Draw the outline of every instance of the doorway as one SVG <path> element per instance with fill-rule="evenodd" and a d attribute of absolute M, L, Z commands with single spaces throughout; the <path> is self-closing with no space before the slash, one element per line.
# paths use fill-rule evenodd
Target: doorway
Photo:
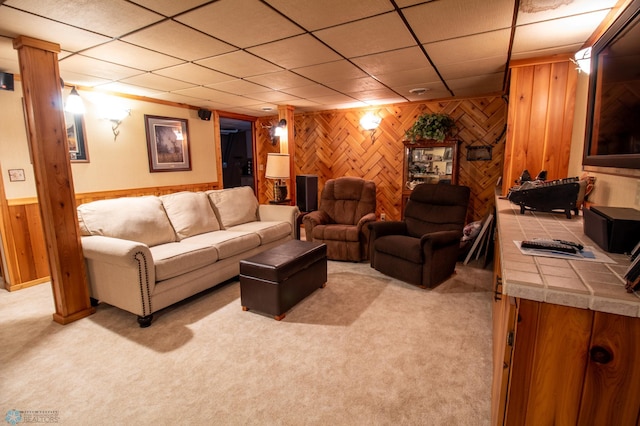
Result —
<path fill-rule="evenodd" d="M 222 161 L 223 188 L 230 188 L 242 186 L 251 186 L 255 193 L 255 181 L 254 176 L 253 139 L 252 122 L 234 118 L 220 117 L 220 134 Z"/>

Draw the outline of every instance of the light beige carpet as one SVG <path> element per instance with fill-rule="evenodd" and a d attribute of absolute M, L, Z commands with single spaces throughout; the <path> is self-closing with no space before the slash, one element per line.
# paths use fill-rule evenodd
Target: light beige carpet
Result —
<path fill-rule="evenodd" d="M 329 283 L 295 306 L 281 323 L 258 313 L 241 311 L 239 282 L 227 284 L 156 314 L 151 328 L 139 329 L 134 315 L 102 304 L 92 316 L 64 326 L 52 322 L 53 303 L 49 283 L 11 293 L 0 291 L 0 414 L 3 418 L 9 410 L 55 413 L 61 425 L 489 425 L 491 376 L 491 271 L 479 265 L 458 265 L 458 274 L 434 290 L 424 290 L 384 276 L 364 264 L 329 262 Z"/>

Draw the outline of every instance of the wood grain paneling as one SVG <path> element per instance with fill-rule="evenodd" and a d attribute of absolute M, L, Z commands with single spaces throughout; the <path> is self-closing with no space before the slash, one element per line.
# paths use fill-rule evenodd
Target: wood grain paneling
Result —
<path fill-rule="evenodd" d="M 479 220 L 492 208 L 495 184 L 502 173 L 502 164 L 504 153 L 504 130 L 506 125 L 507 109 L 505 100 L 499 96 L 493 97 L 399 104 L 366 109 L 339 110 L 295 114 L 295 143 L 294 162 L 295 174 L 318 174 L 320 192 L 328 179 L 344 176 L 356 176 L 375 181 L 377 189 L 377 214 L 384 212 L 389 220 L 401 219 L 401 196 L 404 185 L 402 172 L 404 151 L 402 143 L 405 131 L 411 126 L 419 115 L 426 112 L 447 112 L 455 119 L 457 126 L 456 138 L 460 140 L 460 155 L 459 184 L 468 186 L 472 189 L 468 220 Z M 266 127 L 276 121 L 278 117 L 267 117 L 258 120 L 257 131 L 258 162 L 264 164 L 267 152 L 278 152 L 278 147 L 271 144 Z M 493 153 L 492 161 L 466 161 L 466 148 L 473 145 L 491 145 Z M 383 118 L 374 136 L 360 127 L 359 120 L 369 110 Z M 265 181 L 263 169 L 258 175 L 260 201 L 265 202 L 271 198 L 271 183 Z"/>
<path fill-rule="evenodd" d="M 511 68 L 511 83 L 510 87 L 507 138 L 504 156 L 504 175 L 502 193 L 506 194 L 525 169 L 534 177 L 542 170 L 547 170 L 547 180 L 567 178 L 572 133 L 577 75 L 574 64 L 567 59 L 563 60 L 556 58 L 553 62 L 528 64 L 521 62 Z"/>

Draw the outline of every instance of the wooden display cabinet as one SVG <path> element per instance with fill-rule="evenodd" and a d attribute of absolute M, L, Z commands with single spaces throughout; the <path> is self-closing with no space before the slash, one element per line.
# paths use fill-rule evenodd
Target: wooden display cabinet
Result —
<path fill-rule="evenodd" d="M 403 141 L 404 147 L 403 185 L 402 200 L 402 213 L 414 186 L 420 183 L 443 184 L 457 184 L 458 170 L 458 147 L 459 141 L 454 139 L 448 139 L 442 142 L 431 140 L 420 140 L 415 142 L 407 141 Z"/>

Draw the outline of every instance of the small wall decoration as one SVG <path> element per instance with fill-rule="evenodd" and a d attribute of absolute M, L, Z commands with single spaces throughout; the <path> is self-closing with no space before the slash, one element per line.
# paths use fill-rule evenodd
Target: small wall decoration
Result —
<path fill-rule="evenodd" d="M 8 169 L 9 178 L 11 182 L 21 181 L 25 181 L 25 178 L 24 169 Z"/>
<path fill-rule="evenodd" d="M 492 160 L 492 146 L 467 146 L 467 161 Z"/>
<path fill-rule="evenodd" d="M 186 171 L 191 170 L 190 153 L 190 146 L 188 132 L 188 121 L 184 119 L 145 115 L 145 123 L 148 151 L 150 172 L 177 171 Z"/>
<path fill-rule="evenodd" d="M 87 148 L 85 131 L 83 118 L 83 114 L 75 114 L 65 111 L 64 114 L 69 148 L 70 162 L 89 162 L 89 157 Z"/>

